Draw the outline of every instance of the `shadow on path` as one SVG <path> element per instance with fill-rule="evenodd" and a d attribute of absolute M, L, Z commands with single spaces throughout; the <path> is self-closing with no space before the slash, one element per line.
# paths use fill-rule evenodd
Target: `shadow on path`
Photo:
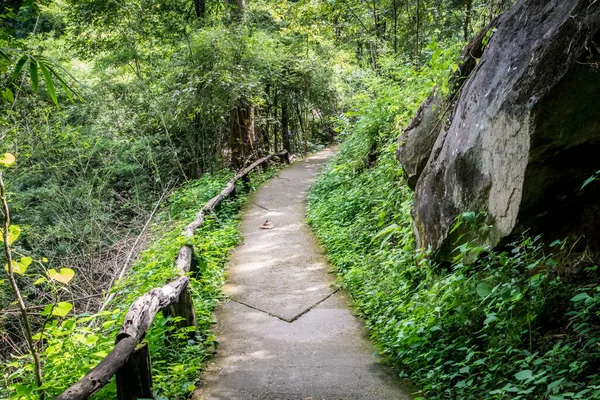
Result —
<path fill-rule="evenodd" d="M 401 384 L 394 370 L 381 364 L 361 322 L 351 312 L 346 294 L 331 287 L 335 277 L 328 273 L 329 267 L 315 238 L 305 221 L 305 202 L 308 191 L 319 169 L 334 152 L 330 148 L 287 168 L 276 177 L 264 184 L 251 196 L 244 210 L 242 225 L 244 243 L 233 252 L 229 265 L 229 278 L 223 292 L 231 298 L 216 308 L 218 351 L 202 378 L 203 386 L 194 393 L 194 399 L 218 400 L 367 399 L 400 400 L 411 399 L 410 391 Z M 275 226 L 272 230 L 259 229 L 267 219 Z"/>

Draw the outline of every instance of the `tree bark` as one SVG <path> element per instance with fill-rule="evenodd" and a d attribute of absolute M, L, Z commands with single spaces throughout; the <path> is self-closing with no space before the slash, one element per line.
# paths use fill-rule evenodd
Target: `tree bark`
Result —
<path fill-rule="evenodd" d="M 288 107 L 287 102 L 285 99 L 282 101 L 281 112 L 281 119 L 282 135 L 282 139 L 284 150 L 291 151 L 290 148 L 289 122 L 288 113 Z"/>
<path fill-rule="evenodd" d="M 397 33 L 398 13 L 397 0 L 393 0 L 392 6 L 393 8 L 393 38 L 394 54 L 398 54 L 398 40 Z"/>
<path fill-rule="evenodd" d="M 466 0 L 466 7 L 465 20 L 463 30 L 464 28 L 464 38 L 465 42 L 469 42 L 469 30 L 471 18 L 472 10 L 472 0 Z"/>
<path fill-rule="evenodd" d="M 231 159 L 231 164 L 234 169 L 238 170 L 244 167 L 246 161 L 254 155 L 255 140 L 254 119 L 254 106 L 243 100 L 239 100 L 236 106 L 233 107 L 230 112 L 230 137 Z"/>
<path fill-rule="evenodd" d="M 206 8 L 205 0 L 193 0 L 195 12 L 197 17 L 200 18 L 204 18 L 205 14 L 205 6 Z"/>
<path fill-rule="evenodd" d="M 231 7 L 231 15 L 232 21 L 243 24 L 246 20 L 246 5 L 245 0 L 229 0 Z"/>
<path fill-rule="evenodd" d="M 414 53 L 415 63 L 417 64 L 419 63 L 420 55 L 420 0 L 416 0 L 416 27 L 415 44 Z"/>
<path fill-rule="evenodd" d="M 117 400 L 136 400 L 142 398 L 152 398 L 152 376 L 151 363 L 148 342 L 145 340 L 137 345 L 132 355 L 127 360 L 123 366 L 116 372 Z"/>

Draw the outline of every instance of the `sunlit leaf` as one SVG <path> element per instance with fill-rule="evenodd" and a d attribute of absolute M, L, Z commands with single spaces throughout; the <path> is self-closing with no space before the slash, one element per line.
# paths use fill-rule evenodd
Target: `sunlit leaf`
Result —
<path fill-rule="evenodd" d="M 12 263 L 12 272 L 19 275 L 23 275 L 25 274 L 30 263 L 25 262 L 25 263 L 18 261 L 13 260 Z M 5 263 L 5 270 L 7 271 L 9 270 L 8 266 L 8 262 L 6 265 Z"/>
<path fill-rule="evenodd" d="M 0 165 L 6 167 L 12 166 L 15 163 L 16 159 L 14 155 L 10 153 L 5 153 L 1 159 L 0 157 Z"/>
<path fill-rule="evenodd" d="M 33 284 L 36 285 L 46 282 L 46 278 L 42 277 L 38 278 L 35 282 L 34 280 Z"/>
<path fill-rule="evenodd" d="M 52 315 L 60 317 L 64 317 L 65 316 L 72 310 L 73 306 L 71 303 L 67 302 L 59 302 L 52 310 Z"/>
<path fill-rule="evenodd" d="M 68 284 L 73 278 L 75 274 L 75 270 L 68 268 L 61 268 L 59 272 L 54 269 L 49 269 L 47 273 L 48 273 L 48 277 L 52 280 L 55 280 L 64 284 Z"/>
<path fill-rule="evenodd" d="M 98 340 L 100 338 L 96 335 L 90 335 L 85 338 L 84 343 L 87 345 L 91 345 L 95 344 Z"/>

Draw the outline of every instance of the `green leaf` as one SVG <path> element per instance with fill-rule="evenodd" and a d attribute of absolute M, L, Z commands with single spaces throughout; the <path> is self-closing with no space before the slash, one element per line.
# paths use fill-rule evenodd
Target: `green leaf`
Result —
<path fill-rule="evenodd" d="M 590 299 L 592 298 L 586 293 L 584 292 L 577 294 L 577 295 L 570 299 L 570 301 L 574 302 L 578 302 Z"/>
<path fill-rule="evenodd" d="M 2 92 L 2 96 L 8 103 L 12 103 L 14 100 L 14 96 L 12 90 L 9 89 L 11 88 L 7 88 Z"/>
<path fill-rule="evenodd" d="M 97 335 L 93 335 L 93 334 L 86 337 L 84 343 L 87 345 L 93 345 L 98 341 L 99 337 Z"/>
<path fill-rule="evenodd" d="M 75 270 L 68 268 L 61 268 L 59 272 L 54 269 L 49 269 L 47 273 L 49 277 L 51 280 L 55 280 L 64 284 L 68 284 L 73 278 L 75 274 Z"/>
<path fill-rule="evenodd" d="M 73 90 L 55 69 L 48 64 L 45 64 L 46 67 L 59 82 L 65 93 L 71 102 L 75 102 L 72 95 L 74 94 L 80 98 L 82 97 L 80 95 Z"/>
<path fill-rule="evenodd" d="M 22 275 L 24 274 L 27 268 L 26 267 L 22 267 L 20 263 L 15 261 L 12 261 L 11 267 L 13 273 L 17 274 Z M 9 270 L 9 266 L 7 262 L 5 265 L 5 269 L 8 273 Z"/>
<path fill-rule="evenodd" d="M 51 73 L 45 65 L 44 63 L 40 62 L 39 65 L 45 80 L 47 89 L 51 98 L 55 104 L 56 105 L 58 105 L 58 102 L 54 85 Z"/>
<path fill-rule="evenodd" d="M 24 275 L 26 272 L 29 265 L 31 264 L 32 260 L 30 257 L 22 257 L 18 262 L 13 260 L 12 264 L 12 268 L 13 272 L 20 275 Z M 5 268 L 8 272 L 8 264 L 5 264 Z"/>
<path fill-rule="evenodd" d="M 38 278 L 35 282 L 34 280 L 33 284 L 36 285 L 46 282 L 46 278 L 45 277 L 42 277 Z"/>
<path fill-rule="evenodd" d="M 533 374 L 531 370 L 522 370 L 514 375 L 515 378 L 520 381 L 525 380 L 531 378 Z"/>
<path fill-rule="evenodd" d="M 547 388 L 548 392 L 553 392 L 553 394 L 556 394 L 558 391 L 563 381 L 565 381 L 566 378 L 561 378 L 549 384 L 548 384 Z"/>
<path fill-rule="evenodd" d="M 581 188 L 579 189 L 581 190 L 591 183 L 597 180 L 598 179 L 596 175 L 592 175 L 592 176 L 586 179 L 583 184 Z"/>
<path fill-rule="evenodd" d="M 16 159 L 14 155 L 10 153 L 4 153 L 3 157 L 1 158 L 0 159 L 0 165 L 5 167 L 9 167 L 13 165 L 15 163 Z"/>
<path fill-rule="evenodd" d="M 15 66 L 15 68 L 13 71 L 12 76 L 11 74 L 12 79 L 15 79 L 21 72 L 24 65 L 28 59 L 29 58 L 25 55 L 21 57 Z"/>
<path fill-rule="evenodd" d="M 32 59 L 29 61 L 30 77 L 32 83 L 32 87 L 34 92 L 37 92 L 39 85 L 39 78 L 37 64 L 36 60 Z"/>
<path fill-rule="evenodd" d="M 479 283 L 476 288 L 477 294 L 482 298 L 484 298 L 488 296 L 491 292 L 491 290 L 488 284 L 484 283 Z"/>
<path fill-rule="evenodd" d="M 490 313 L 484 321 L 484 325 L 488 325 L 492 322 L 497 320 L 498 318 L 496 313 Z"/>
<path fill-rule="evenodd" d="M 8 244 L 10 245 L 15 241 L 17 240 L 20 235 L 22 231 L 20 227 L 16 225 L 11 225 L 10 227 L 9 225 L 8 236 Z M 3 231 L 0 237 L 0 243 L 4 242 L 4 234 Z"/>
<path fill-rule="evenodd" d="M 60 317 L 64 317 L 72 310 L 73 306 L 71 303 L 67 302 L 59 302 L 52 310 L 52 315 Z"/>

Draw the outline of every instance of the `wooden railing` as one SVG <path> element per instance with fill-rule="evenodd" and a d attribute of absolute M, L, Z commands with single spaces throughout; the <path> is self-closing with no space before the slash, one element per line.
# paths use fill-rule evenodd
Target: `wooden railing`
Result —
<path fill-rule="evenodd" d="M 102 361 L 82 378 L 59 395 L 55 400 L 75 400 L 88 398 L 108 383 L 112 376 L 116 376 L 117 394 L 119 400 L 130 400 L 142 398 L 152 398 L 152 377 L 150 356 L 147 342 L 143 340 L 148 329 L 159 311 L 168 316 L 181 317 L 180 326 L 197 327 L 195 311 L 190 293 L 188 289 L 189 279 L 186 275 L 191 271 L 193 252 L 192 246 L 185 245 L 180 248 L 175 261 L 180 276 L 161 288 L 154 288 L 136 299 L 131 306 L 117 335 L 113 349 Z M 227 184 L 224 190 L 210 200 L 198 213 L 195 220 L 184 228 L 184 235 L 189 238 L 193 235 L 195 230 L 202 226 L 206 214 L 213 211 L 222 201 L 233 194 L 238 180 L 245 179 L 251 171 L 275 157 L 279 157 L 282 161 L 289 162 L 288 151 L 272 154 L 256 161 L 235 175 Z"/>

